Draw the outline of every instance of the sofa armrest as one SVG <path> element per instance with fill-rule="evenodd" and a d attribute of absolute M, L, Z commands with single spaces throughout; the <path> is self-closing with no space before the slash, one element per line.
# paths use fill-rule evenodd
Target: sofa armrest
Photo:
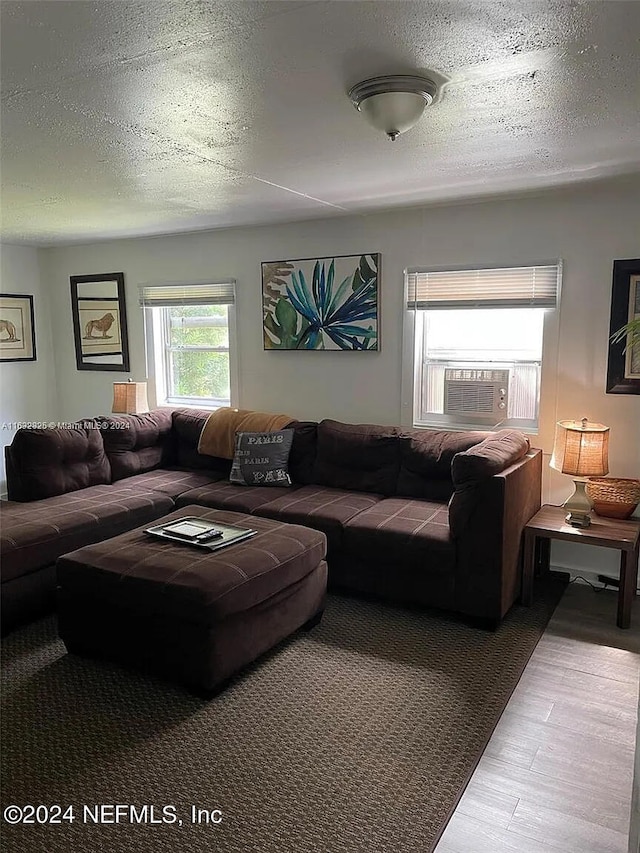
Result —
<path fill-rule="evenodd" d="M 531 449 L 520 459 L 498 473 L 476 479 L 471 478 L 458 483 L 449 504 L 449 520 L 451 533 L 456 545 L 455 609 L 468 614 L 492 620 L 501 620 L 521 592 L 521 544 L 523 528 L 541 506 L 542 452 L 538 449 Z"/>

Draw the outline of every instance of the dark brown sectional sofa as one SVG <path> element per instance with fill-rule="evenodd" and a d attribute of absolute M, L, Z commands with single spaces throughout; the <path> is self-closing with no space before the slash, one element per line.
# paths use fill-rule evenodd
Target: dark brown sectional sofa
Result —
<path fill-rule="evenodd" d="M 289 462 L 291 488 L 240 486 L 227 481 L 231 462 L 197 453 L 198 438 L 209 412 L 178 409 L 153 411 L 148 414 L 104 417 L 66 429 L 20 429 L 5 451 L 9 500 L 0 504 L 2 633 L 55 607 L 55 560 L 63 554 L 150 522 L 177 508 L 195 504 L 275 519 L 318 529 L 327 536 L 330 586 L 381 597 L 391 601 L 453 610 L 495 626 L 520 594 L 521 530 L 541 505 L 541 455 L 520 432 L 451 432 L 350 424 L 329 420 L 293 423 L 294 439 Z"/>

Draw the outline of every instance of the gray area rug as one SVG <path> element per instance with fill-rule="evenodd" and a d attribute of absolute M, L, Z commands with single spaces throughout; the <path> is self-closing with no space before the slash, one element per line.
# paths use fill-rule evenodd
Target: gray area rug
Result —
<path fill-rule="evenodd" d="M 554 582 L 538 593 L 533 608 L 516 607 L 495 634 L 440 616 L 332 595 L 322 624 L 309 633 L 297 635 L 250 668 L 215 699 L 203 702 L 178 688 L 110 665 L 67 655 L 51 617 L 15 632 L 3 641 L 2 724 L 2 806 L 46 805 L 39 813 L 21 812 L 35 822 L 10 826 L 16 811 L 5 812 L 0 828 L 3 853 L 152 853 L 200 853 L 428 853 L 434 848 L 565 586 Z M 213 813 L 214 823 L 192 823 L 192 806 Z M 136 808 L 115 811 L 117 804 Z"/>

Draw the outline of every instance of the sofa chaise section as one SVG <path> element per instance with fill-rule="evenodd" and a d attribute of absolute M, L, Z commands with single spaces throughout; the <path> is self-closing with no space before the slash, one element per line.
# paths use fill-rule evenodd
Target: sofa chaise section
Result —
<path fill-rule="evenodd" d="M 0 549 L 2 556 L 2 634 L 21 622 L 32 619 L 52 609 L 55 595 L 55 563 L 58 557 L 83 546 L 108 539 L 139 525 L 153 521 L 171 511 L 174 503 L 166 494 L 152 491 L 145 492 L 116 485 L 97 485 L 66 494 L 29 502 L 0 502 Z"/>
<path fill-rule="evenodd" d="M 53 608 L 55 597 L 55 562 L 58 557 L 77 548 L 105 540 L 143 524 L 154 521 L 172 510 L 177 496 L 187 490 L 214 482 L 225 474 L 215 470 L 192 470 L 178 467 L 172 411 L 158 410 L 144 415 L 100 416 L 64 428 L 19 430 L 5 452 L 9 501 L 0 503 L 2 633 Z"/>

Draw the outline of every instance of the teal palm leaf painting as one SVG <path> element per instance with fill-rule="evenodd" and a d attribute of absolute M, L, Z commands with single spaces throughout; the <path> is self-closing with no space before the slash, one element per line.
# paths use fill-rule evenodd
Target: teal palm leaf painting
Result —
<path fill-rule="evenodd" d="M 378 327 L 379 253 L 363 255 L 293 261 L 281 261 L 262 264 L 264 348 L 286 350 L 375 350 L 379 348 Z"/>

